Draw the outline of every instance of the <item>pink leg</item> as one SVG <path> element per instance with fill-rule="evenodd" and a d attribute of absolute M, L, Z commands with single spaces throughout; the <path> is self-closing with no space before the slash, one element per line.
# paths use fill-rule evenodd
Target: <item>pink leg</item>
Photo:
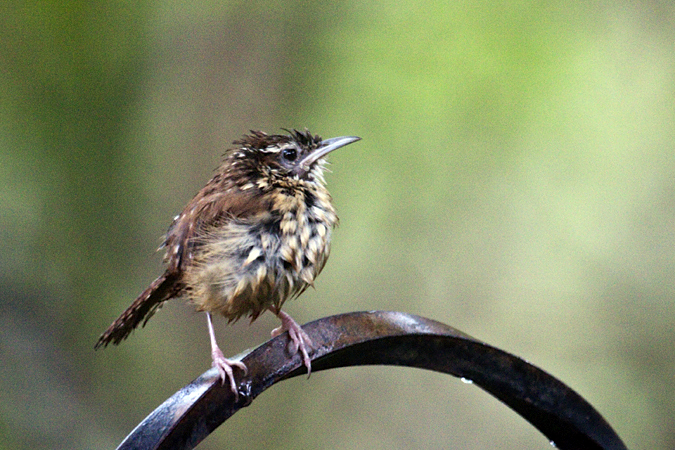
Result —
<path fill-rule="evenodd" d="M 302 360 L 308 371 L 308 378 L 311 373 L 311 361 L 308 354 L 308 349 L 312 349 L 312 343 L 309 337 L 297 322 L 288 314 L 280 310 L 277 311 L 273 309 L 273 311 L 281 321 L 282 325 L 271 332 L 273 338 L 288 330 L 291 341 L 289 347 L 289 351 L 293 356 L 299 349 L 302 355 Z"/>
<path fill-rule="evenodd" d="M 228 377 L 230 381 L 230 387 L 236 398 L 238 398 L 238 393 L 233 374 L 233 367 L 239 367 L 246 375 L 247 371 L 247 367 L 242 362 L 226 359 L 217 344 L 213 327 L 211 314 L 207 312 L 207 320 L 211 345 L 211 350 L 213 365 L 218 370 L 223 385 Z"/>

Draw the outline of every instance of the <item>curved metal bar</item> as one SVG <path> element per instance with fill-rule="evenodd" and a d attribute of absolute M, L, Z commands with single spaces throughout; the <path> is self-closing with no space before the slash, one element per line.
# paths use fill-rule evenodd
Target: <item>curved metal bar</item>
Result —
<path fill-rule="evenodd" d="M 355 365 L 394 365 L 416 367 L 445 373 L 471 381 L 503 402 L 532 424 L 560 449 L 583 449 L 625 450 L 625 445 L 611 427 L 593 407 L 574 391 L 550 375 L 515 356 L 481 342 L 451 327 L 429 319 L 398 312 L 373 311 L 349 313 L 320 319 L 302 326 L 313 342 L 312 371 Z M 299 355 L 289 358 L 286 351 L 289 336 L 285 333 L 263 344 L 240 358 L 249 367 L 248 375 L 238 379 L 239 397 L 237 402 L 228 386 L 222 386 L 214 368 L 206 372 L 165 401 L 130 433 L 117 449 L 192 449 L 225 420 L 252 401 L 266 389 L 279 381 L 306 373 Z"/>

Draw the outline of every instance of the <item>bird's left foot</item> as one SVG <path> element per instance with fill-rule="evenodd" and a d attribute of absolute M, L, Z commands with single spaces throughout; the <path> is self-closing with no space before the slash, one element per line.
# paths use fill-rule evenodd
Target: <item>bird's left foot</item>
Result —
<path fill-rule="evenodd" d="M 288 331 L 291 341 L 288 348 L 290 355 L 295 355 L 299 350 L 302 356 L 302 360 L 308 371 L 308 378 L 311 373 L 311 361 L 309 357 L 308 351 L 312 349 L 312 342 L 308 335 L 296 321 L 289 315 L 280 310 L 275 312 L 275 313 L 282 323 L 280 327 L 274 329 L 271 333 L 272 337 L 278 336 L 286 331 Z"/>

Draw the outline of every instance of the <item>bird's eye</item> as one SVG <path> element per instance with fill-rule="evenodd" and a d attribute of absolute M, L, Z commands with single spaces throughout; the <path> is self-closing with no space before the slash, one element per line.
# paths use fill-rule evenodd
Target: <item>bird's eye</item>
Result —
<path fill-rule="evenodd" d="M 283 158 L 289 161 L 295 161 L 297 157 L 297 153 L 296 149 L 292 148 L 287 148 L 282 151 L 282 154 Z"/>

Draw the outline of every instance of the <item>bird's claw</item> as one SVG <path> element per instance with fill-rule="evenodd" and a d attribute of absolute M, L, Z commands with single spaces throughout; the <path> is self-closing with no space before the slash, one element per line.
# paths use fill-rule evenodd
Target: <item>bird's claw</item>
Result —
<path fill-rule="evenodd" d="M 299 350 L 302 357 L 303 363 L 307 369 L 309 378 L 311 371 L 311 360 L 309 356 L 309 350 L 311 350 L 313 345 L 311 340 L 307 334 L 297 322 L 290 316 L 282 311 L 278 311 L 277 315 L 282 322 L 281 326 L 271 331 L 272 337 L 278 336 L 284 332 L 288 331 L 290 339 L 287 349 L 291 355 L 295 355 Z"/>
<path fill-rule="evenodd" d="M 238 392 L 235 381 L 233 371 L 233 367 L 237 367 L 243 371 L 244 375 L 248 374 L 248 370 L 245 364 L 239 361 L 232 360 L 225 358 L 221 350 L 216 347 L 212 352 L 212 358 L 213 362 L 212 364 L 218 372 L 223 386 L 228 378 L 229 380 L 230 388 L 235 396 L 235 400 L 238 400 Z"/>

